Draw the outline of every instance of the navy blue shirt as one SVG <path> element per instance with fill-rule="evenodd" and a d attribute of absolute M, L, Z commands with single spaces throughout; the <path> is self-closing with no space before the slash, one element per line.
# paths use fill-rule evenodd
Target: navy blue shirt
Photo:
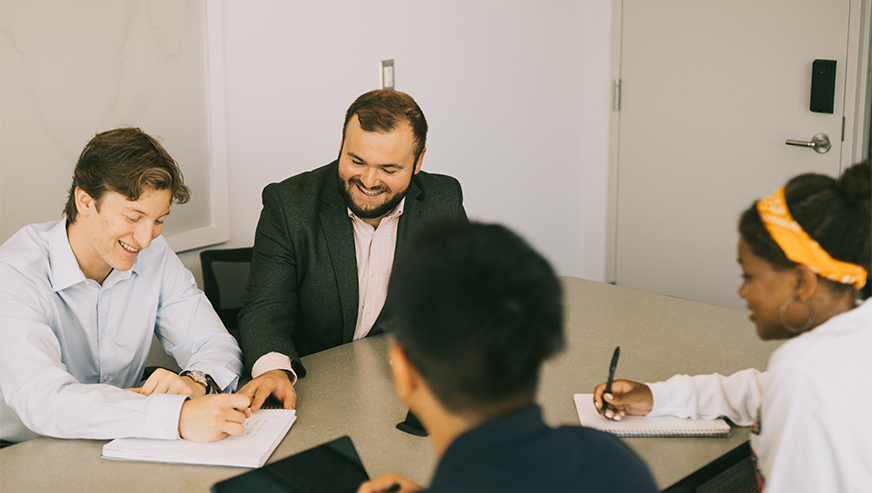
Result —
<path fill-rule="evenodd" d="M 520 412 L 486 423 L 463 434 L 450 445 L 438 464 L 429 492 L 582 492 L 625 492 L 642 493 L 659 491 L 644 463 L 618 438 L 600 431 L 580 426 L 564 426 L 554 429 L 543 423 L 540 406 L 534 406 Z"/>

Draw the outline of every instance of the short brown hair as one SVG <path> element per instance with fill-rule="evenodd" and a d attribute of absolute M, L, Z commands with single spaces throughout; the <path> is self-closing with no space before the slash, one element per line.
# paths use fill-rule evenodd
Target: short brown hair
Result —
<path fill-rule="evenodd" d="M 416 144 L 415 155 L 416 162 L 426 145 L 426 136 L 428 128 L 423 112 L 413 98 L 405 93 L 390 89 L 380 89 L 368 92 L 358 97 L 347 110 L 342 134 L 344 143 L 346 129 L 351 118 L 357 113 L 362 130 L 370 132 L 376 131 L 383 132 L 390 132 L 404 122 L 411 126 Z"/>
<path fill-rule="evenodd" d="M 182 173 L 178 165 L 158 141 L 138 128 L 119 128 L 97 134 L 84 148 L 75 167 L 73 178 L 64 212 L 70 223 L 75 223 L 78 213 L 75 201 L 75 189 L 80 188 L 93 198 L 98 208 L 105 192 L 110 191 L 118 193 L 132 201 L 138 200 L 142 193 L 147 190 L 170 190 L 174 202 L 182 204 L 190 200 L 190 189 L 184 183 Z"/>

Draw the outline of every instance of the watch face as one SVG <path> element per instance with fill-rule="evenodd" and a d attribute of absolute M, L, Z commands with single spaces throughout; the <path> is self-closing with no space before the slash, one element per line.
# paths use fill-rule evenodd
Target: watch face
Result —
<path fill-rule="evenodd" d="M 196 382 L 204 385 L 208 385 L 206 380 L 205 375 L 202 371 L 195 370 L 186 372 L 183 376 L 187 376 Z"/>
<path fill-rule="evenodd" d="M 212 393 L 213 390 L 216 393 L 221 393 L 221 389 L 213 382 L 215 381 L 210 382 L 211 378 L 209 375 L 204 372 L 197 370 L 190 370 L 182 373 L 181 376 L 189 376 L 193 380 L 198 383 L 204 386 L 207 394 Z"/>

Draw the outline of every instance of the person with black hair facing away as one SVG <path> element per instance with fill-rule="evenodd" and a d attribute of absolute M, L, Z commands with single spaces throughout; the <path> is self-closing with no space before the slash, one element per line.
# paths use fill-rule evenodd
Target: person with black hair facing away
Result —
<path fill-rule="evenodd" d="M 738 258 L 743 274 L 738 294 L 745 299 L 760 339 L 787 339 L 772 355 L 765 374 L 750 368 L 727 377 L 716 374 L 696 376 L 677 375 L 664 382 L 644 384 L 622 380 L 614 381 L 611 394 L 604 394 L 605 383 L 595 388 L 594 404 L 599 410 L 606 401 L 606 417 L 617 420 L 626 415 L 675 416 L 690 418 L 726 417 L 738 425 L 752 426 L 751 447 L 759 488 L 768 492 L 872 492 L 872 301 L 859 302 L 859 294 L 866 281 L 872 254 L 872 165 L 867 162 L 848 168 L 838 181 L 820 174 L 804 174 L 794 178 L 770 196 L 756 202 L 740 216 Z"/>
<path fill-rule="evenodd" d="M 502 226 L 453 221 L 436 223 L 418 235 L 391 275 L 386 304 L 390 342 L 390 363 L 397 395 L 419 418 L 428 431 L 439 462 L 429 492 L 627 491 L 636 493 L 658 491 L 643 461 L 616 437 L 588 428 L 577 426 L 548 427 L 534 398 L 543 361 L 560 351 L 564 345 L 562 288 L 549 263 L 522 239 Z M 363 484 L 358 493 L 419 491 L 422 487 L 391 472 Z"/>

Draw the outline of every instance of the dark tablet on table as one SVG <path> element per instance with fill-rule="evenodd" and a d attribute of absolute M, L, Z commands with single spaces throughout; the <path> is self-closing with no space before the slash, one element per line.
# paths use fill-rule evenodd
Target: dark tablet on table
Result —
<path fill-rule="evenodd" d="M 369 478 L 351 440 L 347 435 L 335 440 L 266 465 L 262 467 L 215 484 L 211 490 L 215 493 L 255 492 L 260 493 L 355 493 L 360 485 Z"/>

